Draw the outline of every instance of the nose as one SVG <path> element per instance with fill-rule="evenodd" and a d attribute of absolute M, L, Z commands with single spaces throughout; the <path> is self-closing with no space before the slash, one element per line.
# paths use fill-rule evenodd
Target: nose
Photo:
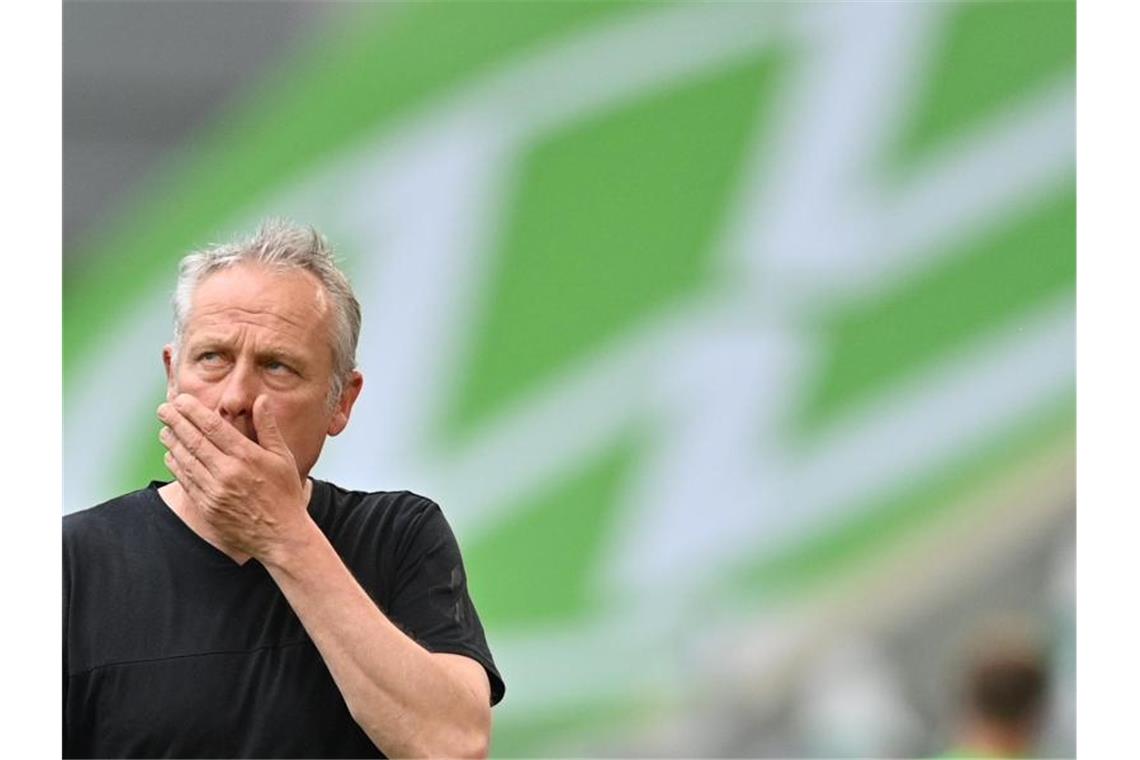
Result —
<path fill-rule="evenodd" d="M 241 358 L 225 378 L 217 409 L 220 415 L 244 433 L 247 427 L 252 429 L 252 411 L 254 402 L 260 390 L 258 374 L 252 362 Z"/>

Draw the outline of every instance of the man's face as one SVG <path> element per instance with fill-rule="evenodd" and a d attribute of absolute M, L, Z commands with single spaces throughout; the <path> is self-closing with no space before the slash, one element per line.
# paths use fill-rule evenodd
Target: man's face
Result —
<path fill-rule="evenodd" d="M 304 478 L 316 462 L 327 435 L 338 435 L 344 428 L 362 383 L 360 373 L 354 372 L 336 406 L 330 409 L 328 400 L 333 364 L 331 342 L 333 318 L 332 306 L 322 286 L 312 274 L 303 270 L 280 272 L 255 264 L 242 264 L 207 275 L 194 292 L 178 355 L 174 357 L 171 345 L 162 351 L 168 379 L 168 401 L 181 393 L 189 394 L 224 418 L 248 438 L 257 441 L 252 414 L 254 401 L 261 393 L 267 396 L 277 424 L 297 463 L 299 474 Z"/>

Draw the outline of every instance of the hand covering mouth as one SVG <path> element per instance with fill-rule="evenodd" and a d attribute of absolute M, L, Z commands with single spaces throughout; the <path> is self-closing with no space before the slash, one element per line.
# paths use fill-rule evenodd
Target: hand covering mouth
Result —
<path fill-rule="evenodd" d="M 252 424 L 253 423 L 243 424 L 245 420 L 236 423 L 227 419 L 228 423 L 245 437 L 255 443 L 258 443 L 258 438 L 257 433 Z"/>

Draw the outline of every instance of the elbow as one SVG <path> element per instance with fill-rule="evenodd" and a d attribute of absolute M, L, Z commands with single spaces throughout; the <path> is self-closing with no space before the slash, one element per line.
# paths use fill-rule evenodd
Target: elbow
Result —
<path fill-rule="evenodd" d="M 480 736 L 471 747 L 471 752 L 467 757 L 477 760 L 485 760 L 489 757 L 490 749 L 490 736 L 489 731 Z"/>
<path fill-rule="evenodd" d="M 409 756 L 429 758 L 445 758 L 469 760 L 485 760 L 489 757 L 490 747 L 490 736 L 489 731 L 473 731 L 453 734 L 447 741 L 425 744 L 420 751 L 411 752 Z"/>
<path fill-rule="evenodd" d="M 480 738 L 478 737 L 472 737 L 460 746 L 456 745 L 454 749 L 437 754 L 433 754 L 434 757 L 447 758 L 462 758 L 465 760 L 486 760 L 489 756 L 489 737 Z"/>
<path fill-rule="evenodd" d="M 441 757 L 466 758 L 481 760 L 489 757 L 491 732 L 491 712 L 489 704 L 473 705 L 473 709 L 461 724 L 452 724 L 448 746 L 439 747 Z"/>
<path fill-rule="evenodd" d="M 491 715 L 489 706 L 462 723 L 450 722 L 445 725 L 437 725 L 432 728 L 421 726 L 422 730 L 407 732 L 413 735 L 418 735 L 418 739 L 405 735 L 402 741 L 391 741 L 392 737 L 373 724 L 353 716 L 356 721 L 380 750 L 393 757 L 440 758 L 469 758 L 484 760 L 490 756 Z"/>
<path fill-rule="evenodd" d="M 470 758 L 477 760 L 484 760 L 489 757 L 491 732 L 491 712 L 489 706 L 483 706 L 472 726 L 463 732 L 462 739 L 455 748 L 457 752 L 448 755 L 455 757 Z"/>

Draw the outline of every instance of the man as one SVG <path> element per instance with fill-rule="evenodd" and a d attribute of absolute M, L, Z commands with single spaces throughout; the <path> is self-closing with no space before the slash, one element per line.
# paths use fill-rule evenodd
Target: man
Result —
<path fill-rule="evenodd" d="M 1003 619 L 991 623 L 981 632 L 976 634 L 967 662 L 962 693 L 963 716 L 955 738 L 955 745 L 942 757 L 951 758 L 1016 758 L 1032 756 L 1044 718 L 1048 685 L 1048 659 L 1044 648 L 1033 633 L 1032 627 L 1022 621 Z"/>
<path fill-rule="evenodd" d="M 438 506 L 410 492 L 354 492 L 308 477 L 327 437 L 344 430 L 363 383 L 354 358 L 360 323 L 359 306 L 323 239 L 313 231 L 271 221 L 251 240 L 194 253 L 182 260 L 174 302 L 174 341 L 163 349 L 168 399 L 157 410 L 171 483 L 159 483 L 64 518 L 64 756 L 287 757 L 486 756 L 490 731 L 490 708 L 505 692 L 469 597 L 458 546 Z"/>

